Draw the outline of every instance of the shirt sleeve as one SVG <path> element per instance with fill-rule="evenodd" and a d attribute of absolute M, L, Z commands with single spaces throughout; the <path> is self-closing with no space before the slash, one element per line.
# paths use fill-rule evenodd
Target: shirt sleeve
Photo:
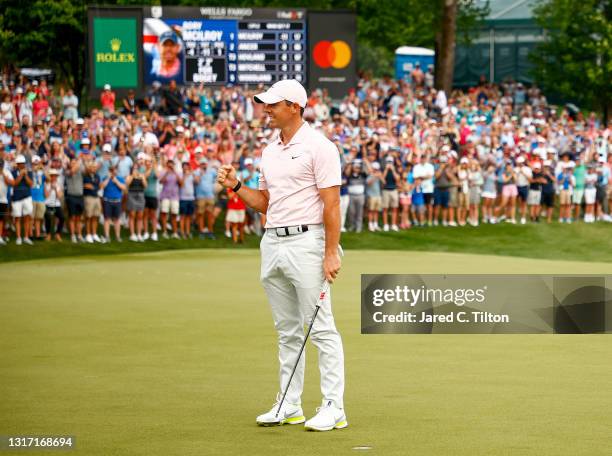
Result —
<path fill-rule="evenodd" d="M 326 188 L 334 186 L 340 186 L 342 173 L 341 170 L 339 153 L 334 144 L 327 141 L 321 144 L 314 150 L 313 165 L 315 181 L 318 188 Z"/>

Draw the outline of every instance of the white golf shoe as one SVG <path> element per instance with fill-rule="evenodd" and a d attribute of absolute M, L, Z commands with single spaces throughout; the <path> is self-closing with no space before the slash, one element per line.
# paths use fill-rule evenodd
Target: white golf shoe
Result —
<path fill-rule="evenodd" d="M 318 431 L 328 431 L 334 429 L 341 429 L 346 428 L 348 424 L 344 410 L 338 408 L 333 405 L 332 401 L 326 401 L 322 406 L 317 408 L 317 415 L 305 422 L 305 430 Z"/>
<path fill-rule="evenodd" d="M 290 404 L 284 401 L 277 417 L 278 406 L 281 398 L 280 394 L 277 394 L 276 401 L 271 410 L 256 417 L 256 422 L 258 426 L 274 426 L 286 424 L 300 424 L 305 422 L 305 417 L 300 405 Z"/>

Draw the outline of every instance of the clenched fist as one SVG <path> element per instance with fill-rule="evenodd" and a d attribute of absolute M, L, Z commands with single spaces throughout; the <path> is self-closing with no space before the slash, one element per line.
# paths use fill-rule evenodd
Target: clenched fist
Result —
<path fill-rule="evenodd" d="M 218 169 L 217 182 L 227 188 L 231 188 L 235 187 L 238 183 L 238 181 L 234 167 L 230 165 L 223 165 Z"/>

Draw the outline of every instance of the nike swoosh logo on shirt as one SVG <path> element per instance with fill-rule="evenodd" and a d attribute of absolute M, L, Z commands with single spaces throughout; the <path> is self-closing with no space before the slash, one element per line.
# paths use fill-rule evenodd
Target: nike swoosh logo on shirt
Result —
<path fill-rule="evenodd" d="M 298 158 L 302 155 L 297 155 L 299 156 L 293 156 L 290 158 L 294 159 Z"/>

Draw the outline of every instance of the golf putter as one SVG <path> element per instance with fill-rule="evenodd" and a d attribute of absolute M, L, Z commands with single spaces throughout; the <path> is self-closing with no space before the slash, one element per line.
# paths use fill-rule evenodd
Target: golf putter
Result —
<path fill-rule="evenodd" d="M 286 386 L 280 402 L 276 413 L 275 418 L 278 419 L 281 408 L 286 396 L 289 387 L 295 372 L 304 349 L 315 320 L 320 307 L 323 302 L 329 291 L 330 285 L 328 281 L 324 280 L 322 288 L 320 292 L 314 312 L 306 334 L 302 345 L 297 358 L 293 369 Z M 278 421 L 280 424 L 280 419 Z"/>

